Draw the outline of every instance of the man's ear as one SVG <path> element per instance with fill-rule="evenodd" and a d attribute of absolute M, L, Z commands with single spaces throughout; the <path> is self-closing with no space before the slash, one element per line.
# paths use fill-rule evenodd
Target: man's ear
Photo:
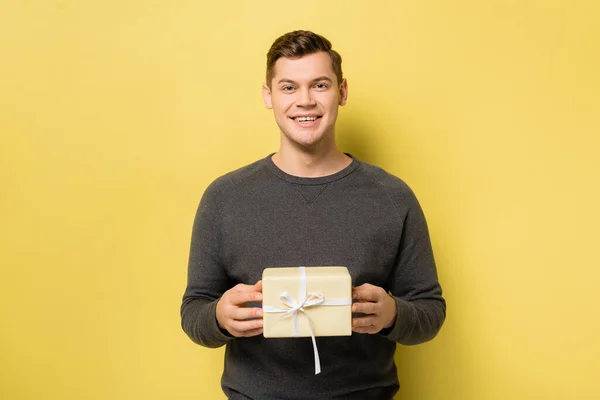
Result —
<path fill-rule="evenodd" d="M 339 89 L 340 97 L 339 105 L 342 106 L 346 105 L 348 94 L 348 89 L 347 80 L 343 79 Z"/>
<path fill-rule="evenodd" d="M 265 84 L 267 83 L 263 83 L 262 88 L 262 94 L 265 105 L 267 109 L 271 109 L 273 108 L 272 103 L 271 92 L 270 88 Z"/>

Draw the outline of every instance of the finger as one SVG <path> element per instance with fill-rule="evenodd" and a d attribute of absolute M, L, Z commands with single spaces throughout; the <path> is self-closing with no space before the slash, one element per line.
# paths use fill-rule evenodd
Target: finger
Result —
<path fill-rule="evenodd" d="M 249 285 L 240 283 L 236 285 L 230 290 L 233 292 L 255 292 L 256 290 L 256 285 Z M 262 287 L 262 282 L 261 285 Z"/>
<path fill-rule="evenodd" d="M 262 294 L 262 280 L 259 280 L 254 286 L 254 287 L 257 292 L 261 292 Z"/>
<path fill-rule="evenodd" d="M 250 308 L 236 307 L 231 310 L 230 318 L 234 320 L 245 320 L 255 318 L 262 318 L 262 308 Z"/>
<path fill-rule="evenodd" d="M 358 303 L 353 303 L 352 306 L 352 312 L 354 313 L 373 314 L 377 314 L 379 310 L 378 304 L 377 303 L 369 302 L 360 302 Z"/>
<path fill-rule="evenodd" d="M 232 334 L 237 333 L 241 336 L 244 336 L 248 332 L 253 331 L 258 329 L 262 329 L 263 325 L 263 319 L 253 319 L 251 320 L 238 321 L 236 320 L 230 321 L 228 329 Z"/>
<path fill-rule="evenodd" d="M 367 283 L 353 289 L 353 300 L 360 300 L 374 302 L 378 301 L 380 297 L 380 292 L 384 291 L 382 289 Z"/>
<path fill-rule="evenodd" d="M 253 330 L 242 332 L 230 332 L 233 336 L 238 337 L 250 337 L 259 335 L 263 333 L 263 328 L 258 328 Z"/>
<path fill-rule="evenodd" d="M 379 332 L 380 330 L 378 329 L 374 326 L 371 326 L 367 327 L 360 327 L 353 329 L 353 332 L 367 334 L 374 334 Z"/>
<path fill-rule="evenodd" d="M 259 328 L 257 329 L 245 332 L 244 337 L 250 337 L 259 335 L 263 333 L 263 328 Z"/>
<path fill-rule="evenodd" d="M 232 292 L 228 294 L 226 301 L 230 304 L 236 306 L 240 306 L 252 301 L 262 301 L 262 293 L 254 291 Z"/>
<path fill-rule="evenodd" d="M 355 328 L 373 326 L 371 325 L 376 325 L 378 320 L 379 319 L 374 316 L 366 316 L 362 317 L 357 317 L 352 319 L 352 325 L 353 329 Z"/>

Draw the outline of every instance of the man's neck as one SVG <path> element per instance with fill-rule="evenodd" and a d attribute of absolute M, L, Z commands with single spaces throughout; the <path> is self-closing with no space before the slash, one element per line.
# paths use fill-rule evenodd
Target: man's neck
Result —
<path fill-rule="evenodd" d="M 304 151 L 281 146 L 280 150 L 272 156 L 272 160 L 276 166 L 286 173 L 294 176 L 311 178 L 332 175 L 346 168 L 353 160 L 334 146 L 324 151 L 312 151 L 308 150 Z"/>

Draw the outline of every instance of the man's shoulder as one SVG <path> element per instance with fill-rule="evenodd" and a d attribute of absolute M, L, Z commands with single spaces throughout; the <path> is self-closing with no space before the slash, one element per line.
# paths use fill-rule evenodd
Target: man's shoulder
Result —
<path fill-rule="evenodd" d="M 407 183 L 402 179 L 378 166 L 362 161 L 361 162 L 360 168 L 366 176 L 368 176 L 372 181 L 383 189 L 389 191 L 405 191 L 410 192 L 411 190 Z"/>
<path fill-rule="evenodd" d="M 260 159 L 252 163 L 229 172 L 217 178 L 207 187 L 206 192 L 213 195 L 219 195 L 233 191 L 235 187 L 244 182 L 249 180 L 264 168 L 264 159 Z"/>
<path fill-rule="evenodd" d="M 380 191 L 385 193 L 388 198 L 394 203 L 396 207 L 405 208 L 412 208 L 418 205 L 418 201 L 411 187 L 401 178 L 393 174 L 378 166 L 361 161 L 361 165 L 360 168 L 363 172 L 374 184 Z"/>

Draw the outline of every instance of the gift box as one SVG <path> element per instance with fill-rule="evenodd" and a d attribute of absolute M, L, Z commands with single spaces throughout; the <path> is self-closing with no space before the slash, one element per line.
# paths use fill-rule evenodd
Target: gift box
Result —
<path fill-rule="evenodd" d="M 351 278 L 347 268 L 338 266 L 319 267 L 266 268 L 263 272 L 262 281 L 263 305 L 263 334 L 266 338 L 289 337 L 343 336 L 350 336 L 352 332 L 351 320 L 352 288 Z"/>

